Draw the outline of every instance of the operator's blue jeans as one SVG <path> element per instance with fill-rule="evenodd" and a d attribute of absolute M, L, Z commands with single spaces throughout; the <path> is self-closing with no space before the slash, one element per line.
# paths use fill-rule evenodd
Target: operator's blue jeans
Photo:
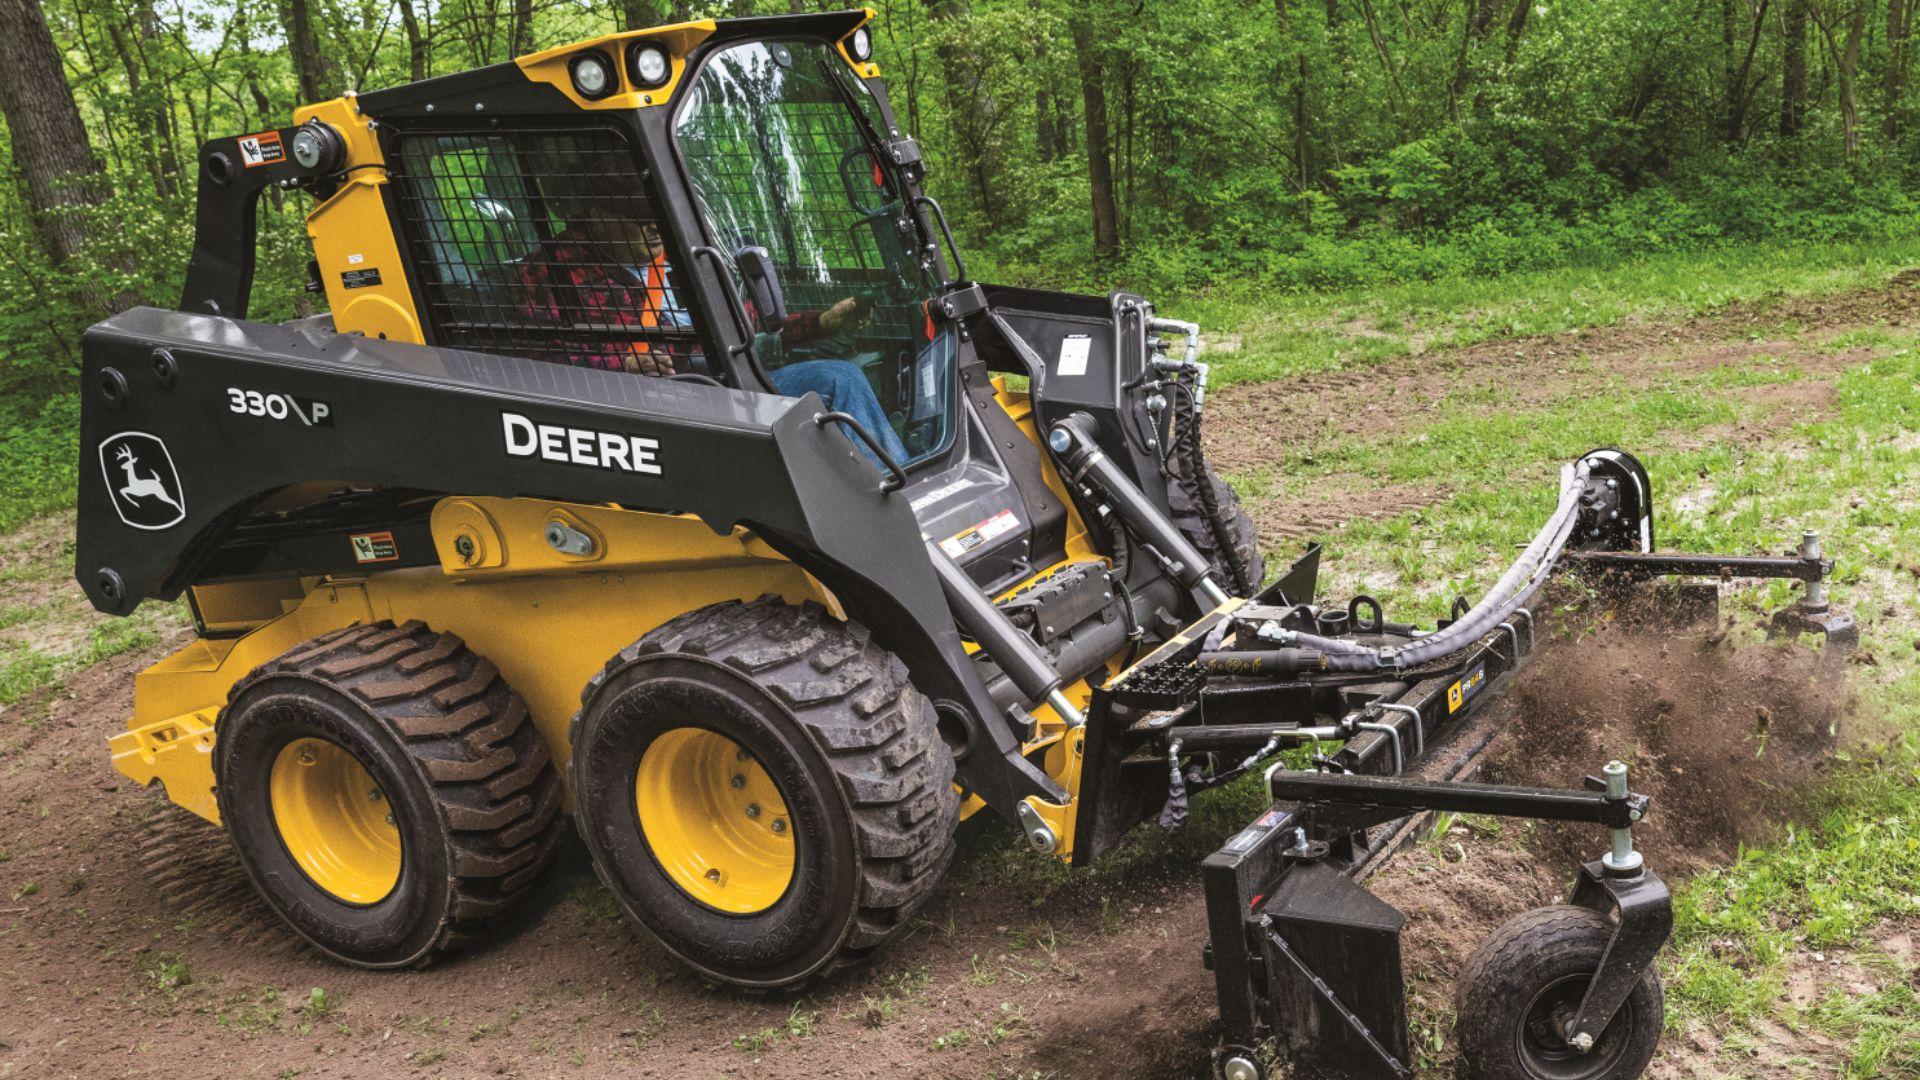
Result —
<path fill-rule="evenodd" d="M 857 366 L 845 360 L 812 360 L 787 364 L 768 372 L 775 389 L 784 396 L 799 397 L 809 392 L 817 393 L 828 410 L 846 413 L 856 419 L 872 433 L 896 463 L 905 464 L 907 454 L 871 387 Z M 886 468 L 864 442 L 848 432 L 847 436 L 861 452 L 877 465 Z"/>

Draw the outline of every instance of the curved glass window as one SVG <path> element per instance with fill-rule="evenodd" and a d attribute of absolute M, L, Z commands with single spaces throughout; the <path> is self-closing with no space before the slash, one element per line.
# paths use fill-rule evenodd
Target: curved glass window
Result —
<path fill-rule="evenodd" d="M 870 387 L 911 462 L 939 452 L 950 439 L 953 420 L 952 370 L 955 352 L 951 329 L 936 329 L 925 306 L 937 283 L 922 264 L 913 218 L 893 169 L 879 153 L 879 108 L 868 90 L 827 43 L 808 40 L 773 40 L 734 45 L 708 59 L 686 93 L 674 129 L 698 205 L 717 244 L 734 258 L 735 272 L 757 327 L 755 350 L 778 384 L 786 384 L 781 369 L 809 361 L 851 363 Z"/>

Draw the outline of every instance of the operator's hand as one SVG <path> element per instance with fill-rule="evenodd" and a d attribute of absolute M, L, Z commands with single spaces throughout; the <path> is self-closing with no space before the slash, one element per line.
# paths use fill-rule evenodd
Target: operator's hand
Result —
<path fill-rule="evenodd" d="M 667 377 L 676 373 L 671 356 L 663 352 L 656 352 L 643 346 L 638 346 L 622 358 L 623 365 L 628 372 L 656 377 Z"/>
<path fill-rule="evenodd" d="M 835 303 L 820 314 L 819 323 L 822 332 L 828 335 L 856 331 L 869 321 L 871 314 L 871 305 L 856 297 L 849 297 Z"/>

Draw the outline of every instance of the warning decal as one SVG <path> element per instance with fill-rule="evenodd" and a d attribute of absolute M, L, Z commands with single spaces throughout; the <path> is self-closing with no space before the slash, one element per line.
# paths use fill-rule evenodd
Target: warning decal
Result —
<path fill-rule="evenodd" d="M 397 560 L 397 546 L 390 531 L 371 533 L 353 534 L 349 537 L 356 562 L 362 564 Z"/>
<path fill-rule="evenodd" d="M 1003 510 L 988 519 L 954 536 L 942 541 L 940 546 L 949 556 L 958 559 L 967 553 L 983 546 L 996 539 L 1020 528 L 1020 520 L 1011 510 Z"/>
<path fill-rule="evenodd" d="M 285 159 L 285 150 L 279 131 L 270 131 L 241 137 L 238 142 L 244 165 L 248 168 L 279 163 Z"/>

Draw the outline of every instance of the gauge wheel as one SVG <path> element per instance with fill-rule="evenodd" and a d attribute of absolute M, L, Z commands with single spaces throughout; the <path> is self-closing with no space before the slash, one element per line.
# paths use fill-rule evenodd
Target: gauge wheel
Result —
<path fill-rule="evenodd" d="M 1592 1047 L 1583 1054 L 1570 1044 L 1567 1031 L 1612 936 L 1611 924 L 1591 910 L 1563 905 L 1532 910 L 1505 923 L 1471 955 L 1458 985 L 1458 1011 L 1462 1051 L 1481 1080 L 1630 1080 L 1643 1074 L 1657 1046 L 1664 1022 L 1664 995 L 1657 975 L 1650 967 Z"/>
<path fill-rule="evenodd" d="M 711 979 L 758 989 L 790 989 L 862 960 L 899 933 L 936 888 L 951 858 L 959 804 L 952 756 L 937 733 L 934 708 L 908 681 L 906 668 L 860 625 L 836 620 L 817 604 L 798 606 L 769 598 L 713 605 L 671 620 L 620 653 L 587 687 L 573 727 L 571 774 L 577 821 L 597 871 L 628 916 L 683 962 Z"/>
<path fill-rule="evenodd" d="M 533 891 L 560 837 L 560 779 L 524 703 L 501 679 L 494 665 L 467 649 L 459 638 L 415 623 L 382 623 L 330 632 L 262 665 L 236 684 L 216 725 L 215 764 L 219 812 L 246 873 L 267 902 L 304 938 L 336 960 L 371 968 L 414 967 L 475 940 L 511 916 Z"/>
<path fill-rule="evenodd" d="M 1205 466 L 1201 477 L 1191 476 L 1184 462 L 1177 461 L 1174 473 L 1169 479 L 1167 492 L 1171 517 L 1186 539 L 1207 559 L 1213 579 L 1230 595 L 1247 598 L 1260 589 L 1264 576 L 1264 561 L 1259 549 L 1256 528 L 1234 489 L 1209 466 Z M 1204 484 L 1219 514 L 1210 514 L 1201 488 Z"/>

